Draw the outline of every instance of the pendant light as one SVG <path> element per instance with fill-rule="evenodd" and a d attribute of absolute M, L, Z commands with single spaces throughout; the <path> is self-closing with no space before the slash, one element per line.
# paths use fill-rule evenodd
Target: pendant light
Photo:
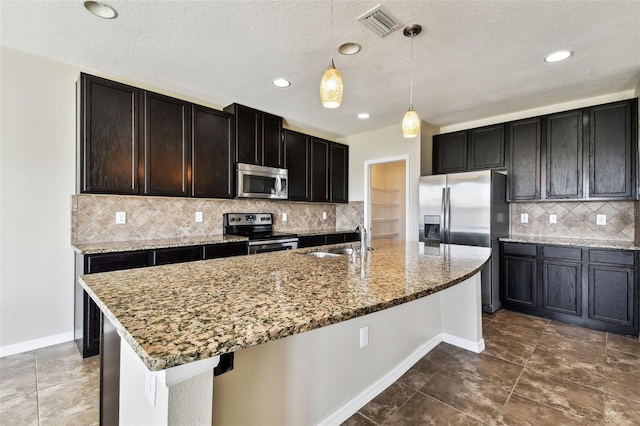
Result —
<path fill-rule="evenodd" d="M 330 66 L 325 71 L 322 77 L 320 87 L 320 96 L 323 107 L 328 108 L 335 108 L 339 107 L 342 101 L 343 91 L 343 84 L 341 74 L 335 67 L 333 57 L 333 0 L 331 2 L 331 59 Z"/>
<path fill-rule="evenodd" d="M 402 121 L 402 133 L 405 138 L 412 138 L 417 136 L 420 130 L 420 118 L 413 108 L 413 38 L 420 33 L 422 29 L 420 25 L 415 24 L 405 27 L 403 34 L 411 39 L 411 61 L 410 66 L 411 68 L 410 73 L 411 77 L 410 82 L 410 105 L 409 109 L 405 114 Z"/>

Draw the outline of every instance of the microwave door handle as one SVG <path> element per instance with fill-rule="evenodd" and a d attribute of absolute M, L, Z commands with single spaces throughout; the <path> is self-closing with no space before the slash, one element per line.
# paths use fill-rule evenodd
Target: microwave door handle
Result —
<path fill-rule="evenodd" d="M 276 176 L 274 186 L 275 193 L 276 195 L 280 195 L 281 189 L 281 180 L 280 176 Z"/>

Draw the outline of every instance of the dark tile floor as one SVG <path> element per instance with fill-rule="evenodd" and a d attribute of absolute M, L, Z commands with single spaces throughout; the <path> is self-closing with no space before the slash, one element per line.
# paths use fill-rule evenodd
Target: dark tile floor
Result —
<path fill-rule="evenodd" d="M 442 343 L 419 361 L 402 377 L 344 423 L 348 426 L 357 425 L 485 424 L 532 425 L 596 424 L 601 425 L 640 425 L 640 343 L 635 339 L 594 331 L 502 310 L 494 315 L 483 315 L 483 331 L 486 347 L 484 353 L 476 354 Z M 86 425 L 98 423 L 99 357 L 81 360 L 74 343 L 70 342 L 0 359 L 0 425 L 42 425 L 53 424 Z"/>
<path fill-rule="evenodd" d="M 483 332 L 486 348 L 482 354 L 475 354 L 442 342 L 419 361 L 404 375 L 345 422 L 343 426 L 372 425 L 480 425 L 484 424 L 531 425 L 640 425 L 640 344 L 637 339 L 577 327 L 553 321 L 502 310 L 493 315 L 483 314 Z"/>

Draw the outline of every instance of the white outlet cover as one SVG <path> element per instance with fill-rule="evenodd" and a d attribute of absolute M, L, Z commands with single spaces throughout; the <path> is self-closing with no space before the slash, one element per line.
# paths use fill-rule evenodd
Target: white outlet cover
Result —
<path fill-rule="evenodd" d="M 528 223 L 528 215 L 527 213 L 523 213 L 520 215 L 520 219 L 521 223 Z"/>
<path fill-rule="evenodd" d="M 606 225 L 606 215 L 602 214 L 598 214 L 596 217 L 596 224 L 599 225 Z"/>
<path fill-rule="evenodd" d="M 282 221 L 285 222 L 288 220 L 288 214 L 286 213 L 282 213 Z"/>
<path fill-rule="evenodd" d="M 549 217 L 549 223 L 552 224 L 556 224 L 557 222 L 557 215 L 553 214 L 550 214 Z"/>
<path fill-rule="evenodd" d="M 116 212 L 116 216 L 115 221 L 116 219 L 116 224 L 126 224 L 126 212 Z"/>
<path fill-rule="evenodd" d="M 327 219 L 327 212 L 322 212 L 322 219 L 325 220 Z"/>
<path fill-rule="evenodd" d="M 203 220 L 203 213 L 198 211 L 199 212 L 195 212 L 195 222 L 202 222 Z"/>
<path fill-rule="evenodd" d="M 368 345 L 368 325 L 366 325 L 360 328 L 360 348 L 364 347 Z"/>

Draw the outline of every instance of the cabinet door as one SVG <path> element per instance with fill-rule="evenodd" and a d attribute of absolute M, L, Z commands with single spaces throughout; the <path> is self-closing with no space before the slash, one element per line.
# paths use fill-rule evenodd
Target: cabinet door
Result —
<path fill-rule="evenodd" d="M 331 198 L 331 202 L 340 202 L 344 203 L 348 202 L 348 146 L 335 143 L 331 143 L 330 168 L 330 176 Z"/>
<path fill-rule="evenodd" d="M 299 236 L 298 247 L 303 248 L 323 245 L 326 244 L 326 235 L 310 235 L 306 236 Z"/>
<path fill-rule="evenodd" d="M 508 201 L 533 200 L 541 199 L 541 194 L 540 190 L 541 184 L 541 164 L 540 160 L 541 138 L 541 118 L 535 118 L 512 122 L 507 125 L 509 138 L 509 161 L 507 166 L 508 170 Z"/>
<path fill-rule="evenodd" d="M 92 76 L 81 74 L 79 82 L 78 98 L 78 110 L 80 166 L 80 192 L 132 194 L 139 194 L 139 127 L 140 91 L 133 87 Z"/>
<path fill-rule="evenodd" d="M 635 194 L 635 171 L 636 149 L 635 140 L 632 136 L 632 117 L 638 117 L 634 107 L 636 101 L 625 101 L 589 108 L 589 189 L 588 198 L 597 198 L 631 199 Z"/>
<path fill-rule="evenodd" d="M 234 242 L 232 243 L 226 243 L 214 244 L 208 245 L 204 247 L 204 258 L 207 259 L 221 258 L 248 254 L 248 242 Z"/>
<path fill-rule="evenodd" d="M 635 316 L 637 311 L 636 298 L 637 285 L 634 280 L 634 269 L 622 267 L 589 264 L 589 271 L 588 287 L 589 295 L 589 305 L 588 314 L 589 318 L 630 327 L 635 327 L 637 323 Z"/>
<path fill-rule="evenodd" d="M 265 113 L 262 113 L 262 154 L 263 152 L 262 164 L 270 167 L 283 168 L 284 162 L 282 128 L 282 118 L 277 116 Z"/>
<path fill-rule="evenodd" d="M 583 195 L 583 154 L 582 150 L 583 144 L 583 115 L 582 110 L 575 110 L 547 116 L 546 124 L 546 199 L 580 199 Z"/>
<path fill-rule="evenodd" d="M 288 171 L 288 199 L 294 201 L 308 201 L 309 197 L 309 155 L 310 137 L 300 133 L 288 130 L 284 130 L 284 151 L 285 161 L 284 166 Z"/>
<path fill-rule="evenodd" d="M 233 180 L 234 170 L 233 159 L 234 153 L 233 116 L 227 113 L 203 107 L 198 105 L 193 105 L 193 168 L 192 177 L 193 195 L 197 197 L 220 198 L 233 198 Z"/>
<path fill-rule="evenodd" d="M 530 307 L 537 307 L 536 288 L 536 258 L 531 258 L 508 256 L 504 256 L 504 278 L 504 292 L 505 304 L 511 304 Z"/>
<path fill-rule="evenodd" d="M 161 265 L 175 263 L 179 263 L 200 260 L 204 259 L 204 251 L 203 246 L 189 246 L 187 247 L 181 247 L 157 249 L 154 253 L 155 260 L 153 265 Z"/>
<path fill-rule="evenodd" d="M 542 302 L 542 308 L 546 310 L 579 316 L 582 314 L 581 291 L 582 280 L 581 267 L 581 263 L 575 263 L 543 259 Z"/>
<path fill-rule="evenodd" d="M 496 169 L 505 167 L 505 156 L 504 149 L 505 145 L 504 136 L 504 124 L 485 127 L 469 130 L 469 170 Z"/>
<path fill-rule="evenodd" d="M 310 201 L 330 202 L 329 183 L 329 161 L 331 142 L 316 138 L 312 138 L 311 145 L 311 158 L 310 156 L 311 171 L 310 190 L 311 188 Z"/>
<path fill-rule="evenodd" d="M 232 110 L 234 111 L 235 119 L 236 141 L 236 162 L 260 165 L 262 161 L 262 145 L 260 142 L 261 136 L 261 115 L 259 111 L 240 105 L 234 104 Z"/>
<path fill-rule="evenodd" d="M 151 264 L 148 251 L 140 250 L 141 251 L 123 252 L 102 254 L 86 255 L 84 258 L 84 273 L 89 274 L 137 268 L 149 266 Z"/>
<path fill-rule="evenodd" d="M 467 131 L 453 133 L 433 136 L 433 170 L 434 174 L 440 174 L 467 171 Z"/>
<path fill-rule="evenodd" d="M 191 157 L 191 103 L 150 92 L 145 92 L 145 191 L 145 195 L 163 195 L 186 196 L 190 195 Z"/>

